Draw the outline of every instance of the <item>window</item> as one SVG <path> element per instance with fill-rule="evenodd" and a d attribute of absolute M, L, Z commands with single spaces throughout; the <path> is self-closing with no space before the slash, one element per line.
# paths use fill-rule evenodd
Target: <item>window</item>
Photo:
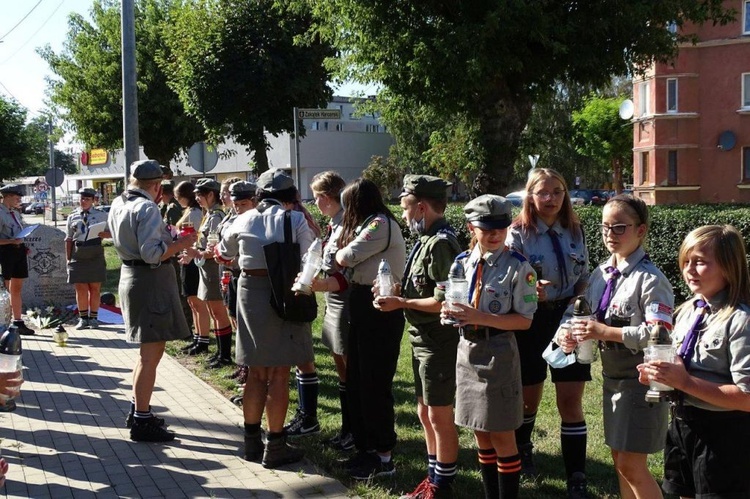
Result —
<path fill-rule="evenodd" d="M 328 122 L 324 122 L 324 130 L 327 131 L 328 131 L 328 127 L 329 123 Z"/>
<path fill-rule="evenodd" d="M 750 0 L 746 0 L 744 3 L 744 11 L 743 20 L 744 18 L 743 27 L 743 34 L 750 34 Z"/>
<path fill-rule="evenodd" d="M 320 123 L 317 121 L 313 122 L 312 122 L 311 126 L 311 130 L 319 130 L 320 128 Z"/>
<path fill-rule="evenodd" d="M 750 108 L 750 73 L 744 73 L 742 76 L 742 108 Z"/>
<path fill-rule="evenodd" d="M 750 147 L 743 147 L 742 152 L 743 169 L 742 170 L 742 181 L 750 181 Z"/>
<path fill-rule="evenodd" d="M 678 82 L 676 78 L 668 78 L 666 84 L 666 93 L 667 91 L 666 100 L 666 111 L 669 113 L 676 113 L 678 110 Z"/>
<path fill-rule="evenodd" d="M 667 24 L 667 31 L 672 34 L 677 34 L 678 28 L 678 24 L 674 21 L 672 21 Z"/>
<path fill-rule="evenodd" d="M 677 185 L 677 167 L 678 151 L 674 150 L 670 150 L 668 153 L 668 184 L 673 185 Z"/>
<path fill-rule="evenodd" d="M 649 152 L 642 152 L 640 156 L 640 170 L 641 184 L 646 184 L 649 179 Z"/>
<path fill-rule="evenodd" d="M 650 108 L 649 104 L 650 98 L 650 82 L 642 82 L 639 87 L 640 88 L 639 97 L 639 105 L 640 103 L 639 112 L 640 110 L 639 116 L 646 116 L 650 114 Z"/>
<path fill-rule="evenodd" d="M 342 131 L 344 130 L 344 126 L 343 123 L 337 123 L 335 129 L 337 131 Z"/>

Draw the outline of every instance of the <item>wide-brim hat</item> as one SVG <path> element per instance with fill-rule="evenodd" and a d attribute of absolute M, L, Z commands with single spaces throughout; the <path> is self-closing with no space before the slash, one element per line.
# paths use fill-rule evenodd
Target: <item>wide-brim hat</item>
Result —
<path fill-rule="evenodd" d="M 23 190 L 21 186 L 17 184 L 7 184 L 0 188 L 0 194 L 14 194 L 19 196 L 23 196 Z"/>
<path fill-rule="evenodd" d="M 194 192 L 207 191 L 214 191 L 219 194 L 221 188 L 220 184 L 216 180 L 208 178 L 200 178 L 196 183 L 195 187 Z"/>
<path fill-rule="evenodd" d="M 512 203 L 501 196 L 487 194 L 478 197 L 468 202 L 464 209 L 466 220 L 474 226 L 485 230 L 504 229 L 511 225 L 512 219 Z"/>

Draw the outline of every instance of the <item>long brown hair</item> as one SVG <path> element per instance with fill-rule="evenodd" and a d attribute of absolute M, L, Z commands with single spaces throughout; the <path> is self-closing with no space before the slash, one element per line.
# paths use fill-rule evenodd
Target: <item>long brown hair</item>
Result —
<path fill-rule="evenodd" d="M 341 194 L 341 203 L 344 208 L 344 212 L 342 224 L 342 231 L 338 241 L 338 247 L 343 248 L 356 238 L 356 230 L 368 217 L 379 214 L 385 214 L 389 219 L 397 220 L 384 202 L 379 187 L 371 181 L 360 177 L 355 180 L 344 189 Z"/>
<path fill-rule="evenodd" d="M 562 227 L 569 230 L 574 238 L 580 237 L 582 233 L 580 221 L 577 215 L 573 209 L 566 181 L 562 175 L 555 170 L 547 168 L 535 168 L 529 175 L 525 190 L 525 195 L 522 208 L 519 214 L 512 223 L 512 227 L 517 228 L 524 232 L 537 228 L 537 220 L 538 214 L 532 199 L 532 194 L 535 186 L 545 180 L 550 178 L 558 180 L 561 184 L 564 190 L 564 198 L 557 219 Z"/>
<path fill-rule="evenodd" d="M 197 201 L 194 190 L 194 185 L 188 181 L 182 181 L 174 188 L 174 194 L 176 198 L 183 198 L 187 200 L 187 207 L 183 209 L 183 213 L 176 225 L 179 226 L 188 219 L 192 208 L 201 208 Z"/>

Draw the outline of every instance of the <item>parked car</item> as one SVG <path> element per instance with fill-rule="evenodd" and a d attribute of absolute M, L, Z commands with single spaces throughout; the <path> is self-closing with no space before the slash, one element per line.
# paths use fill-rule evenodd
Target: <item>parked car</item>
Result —
<path fill-rule="evenodd" d="M 95 208 L 101 211 L 106 212 L 108 213 L 110 211 L 111 205 L 99 205 L 101 206 L 98 206 Z"/>
<path fill-rule="evenodd" d="M 46 206 L 45 202 L 34 202 L 25 207 L 24 213 L 29 214 L 37 214 L 35 215 L 43 214 Z"/>
<path fill-rule="evenodd" d="M 584 204 L 591 205 L 601 205 L 605 204 L 608 199 L 608 196 L 604 190 L 584 189 L 572 189 L 570 193 L 571 198 L 580 198 L 584 200 Z"/>
<path fill-rule="evenodd" d="M 522 191 L 518 191 L 509 193 L 504 196 L 508 201 L 510 201 L 513 206 L 520 207 L 523 205 L 523 200 L 526 195 L 526 190 Z"/>

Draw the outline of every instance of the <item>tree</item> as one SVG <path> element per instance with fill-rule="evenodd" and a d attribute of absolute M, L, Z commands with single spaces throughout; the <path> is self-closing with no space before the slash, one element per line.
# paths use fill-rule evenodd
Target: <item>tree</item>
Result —
<path fill-rule="evenodd" d="M 0 180 L 11 179 L 22 175 L 24 171 L 28 166 L 28 159 L 31 146 L 25 124 L 26 116 L 26 110 L 14 100 L 7 100 L 0 94 Z"/>
<path fill-rule="evenodd" d="M 393 190 L 401 186 L 406 171 L 396 163 L 394 155 L 386 158 L 379 156 L 373 156 L 368 167 L 362 172 L 362 177 L 373 182 L 380 188 L 383 199 L 387 201 L 391 199 Z"/>
<path fill-rule="evenodd" d="M 668 2 L 604 0 L 583 3 L 573 0 L 547 0 L 532 2 L 457 2 L 449 0 L 374 2 L 370 0 L 296 0 L 300 3 L 312 4 L 318 20 L 313 33 L 332 41 L 339 50 L 338 70 L 341 77 L 352 77 L 364 83 L 380 83 L 395 95 L 429 106 L 447 116 L 464 113 L 477 121 L 480 141 L 485 153 L 485 163 L 473 186 L 475 193 L 502 192 L 511 178 L 521 135 L 531 115 L 533 104 L 553 90 L 558 80 L 597 86 L 605 84 L 613 74 L 632 74 L 656 60 L 667 61 L 676 54 L 679 42 L 691 37 L 671 34 L 665 27 L 674 20 L 681 27 L 688 21 L 699 23 L 710 20 L 726 23 L 735 14 L 724 9 L 722 0 L 673 0 Z"/>
<path fill-rule="evenodd" d="M 324 60 L 334 54 L 330 45 L 313 40 L 305 47 L 294 42 L 311 27 L 310 15 L 304 4 L 293 9 L 285 2 L 270 0 L 187 0 L 178 8 L 174 9 L 170 29 L 164 32 L 170 52 L 159 61 L 169 74 L 169 84 L 177 93 L 188 112 L 199 120 L 208 132 L 210 140 L 217 142 L 229 134 L 253 152 L 257 174 L 268 169 L 266 132 L 276 135 L 294 130 L 293 107 L 325 107 L 333 95 L 327 84 L 331 74 L 323 65 Z"/>
<path fill-rule="evenodd" d="M 50 99 L 71 131 L 90 148 L 99 147 L 111 150 L 122 148 L 122 94 L 120 2 L 115 0 L 95 0 L 91 9 L 91 23 L 75 12 L 68 19 L 69 28 L 63 52 L 55 54 L 49 45 L 37 51 L 58 78 L 48 81 Z M 167 86 L 167 78 L 155 60 L 157 54 L 163 54 L 166 50 L 163 38 L 167 12 L 173 0 L 141 0 L 136 3 L 135 15 L 139 133 L 140 141 L 146 155 L 166 165 L 182 151 L 204 138 L 203 129 L 195 119 L 187 115 L 176 93 Z"/>

